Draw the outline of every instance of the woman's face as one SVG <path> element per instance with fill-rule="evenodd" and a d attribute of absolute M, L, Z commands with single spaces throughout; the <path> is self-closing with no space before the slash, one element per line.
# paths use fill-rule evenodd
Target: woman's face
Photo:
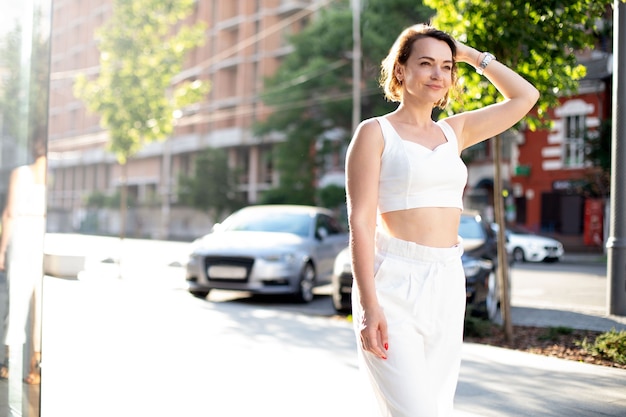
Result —
<path fill-rule="evenodd" d="M 425 37 L 413 42 L 410 55 L 405 65 L 397 65 L 396 70 L 396 75 L 404 87 L 404 101 L 410 97 L 422 101 L 427 101 L 432 104 L 438 102 L 447 94 L 452 82 L 453 57 L 451 49 L 446 42 L 430 37 Z"/>

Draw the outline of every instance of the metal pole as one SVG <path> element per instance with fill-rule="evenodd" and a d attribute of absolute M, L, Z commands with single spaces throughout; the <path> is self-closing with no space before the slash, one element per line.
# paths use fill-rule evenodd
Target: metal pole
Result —
<path fill-rule="evenodd" d="M 354 132 L 360 122 L 361 116 L 361 90 L 360 92 L 362 74 L 361 73 L 361 63 L 362 59 L 361 42 L 360 22 L 361 6 L 361 0 L 351 0 L 353 19 L 353 25 L 352 29 L 353 35 L 353 49 L 352 58 L 353 86 L 352 90 L 353 96 L 352 119 L 352 131 Z"/>
<path fill-rule="evenodd" d="M 626 58 L 626 4 L 619 0 L 614 1 L 614 41 L 613 74 L 612 133 L 612 150 L 610 220 L 610 229 L 607 244 L 608 261 L 607 290 L 608 314 L 626 316 L 626 216 L 624 212 L 626 199 L 626 150 L 626 67 L 620 64 L 620 60 Z"/>

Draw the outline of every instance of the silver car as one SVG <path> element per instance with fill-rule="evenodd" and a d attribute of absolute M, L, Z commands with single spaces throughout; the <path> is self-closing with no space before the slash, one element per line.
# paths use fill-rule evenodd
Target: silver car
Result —
<path fill-rule="evenodd" d="M 310 302 L 313 298 L 313 287 L 330 283 L 334 260 L 337 255 L 348 243 L 348 235 L 332 211 L 320 207 L 289 205 L 249 206 L 232 214 L 222 223 L 215 226 L 213 232 L 193 242 L 191 254 L 187 266 L 186 276 L 190 294 L 203 298 L 213 289 L 248 291 L 253 293 L 276 294 L 292 294 L 299 302 Z"/>

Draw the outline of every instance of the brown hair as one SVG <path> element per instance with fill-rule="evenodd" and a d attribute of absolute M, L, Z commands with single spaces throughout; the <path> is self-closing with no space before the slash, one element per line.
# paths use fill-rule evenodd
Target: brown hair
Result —
<path fill-rule="evenodd" d="M 411 53 L 413 44 L 418 40 L 426 37 L 430 37 L 447 43 L 451 50 L 453 59 L 452 75 L 452 86 L 456 85 L 457 78 L 456 53 L 456 46 L 454 38 L 447 33 L 426 24 L 418 24 L 407 28 L 400 34 L 392 46 L 386 58 L 382 61 L 381 65 L 380 86 L 383 87 L 386 99 L 395 102 L 400 102 L 403 98 L 403 93 L 402 84 L 395 74 L 395 69 L 397 65 L 405 65 L 409 58 Z M 449 99 L 450 91 L 448 91 L 444 97 L 433 106 L 443 108 L 447 105 Z"/>

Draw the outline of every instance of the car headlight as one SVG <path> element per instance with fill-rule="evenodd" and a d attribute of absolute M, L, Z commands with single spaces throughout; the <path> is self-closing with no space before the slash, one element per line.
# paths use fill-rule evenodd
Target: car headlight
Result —
<path fill-rule="evenodd" d="M 296 256 L 295 253 L 291 252 L 286 252 L 284 253 L 270 254 L 262 256 L 261 258 L 266 261 L 269 262 L 275 262 L 288 263 L 286 264 L 292 263 L 296 260 Z"/>
<path fill-rule="evenodd" d="M 481 270 L 490 270 L 493 268 L 493 264 L 490 260 L 477 259 L 473 259 L 465 262 L 463 264 L 464 273 L 466 277 L 476 276 Z"/>

